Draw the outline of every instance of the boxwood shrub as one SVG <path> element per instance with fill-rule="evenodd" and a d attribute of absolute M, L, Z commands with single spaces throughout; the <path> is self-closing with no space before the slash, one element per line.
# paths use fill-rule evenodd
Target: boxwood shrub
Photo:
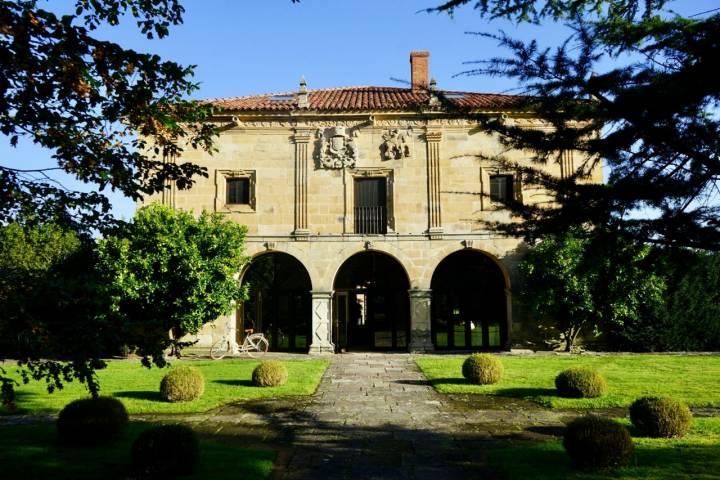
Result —
<path fill-rule="evenodd" d="M 64 444 L 83 445 L 92 445 L 110 442 L 119 436 L 128 423 L 128 414 L 123 404 L 117 399 L 110 397 L 99 397 L 75 400 L 69 403 L 60 411 L 56 424 L 60 441 Z"/>

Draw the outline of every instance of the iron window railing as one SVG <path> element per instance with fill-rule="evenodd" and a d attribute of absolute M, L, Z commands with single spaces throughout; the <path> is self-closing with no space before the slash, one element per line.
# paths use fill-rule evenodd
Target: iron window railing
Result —
<path fill-rule="evenodd" d="M 387 234 L 387 225 L 386 206 L 359 206 L 354 208 L 354 213 L 355 233 L 364 234 Z"/>

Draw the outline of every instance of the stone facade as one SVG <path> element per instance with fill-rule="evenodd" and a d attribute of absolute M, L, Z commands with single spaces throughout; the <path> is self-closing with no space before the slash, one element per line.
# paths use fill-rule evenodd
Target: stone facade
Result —
<path fill-rule="evenodd" d="M 332 340 L 337 340 L 334 295 L 336 278 L 343 263 L 360 252 L 379 252 L 399 262 L 408 278 L 409 339 L 397 344 L 413 351 L 434 350 L 431 332 L 433 274 L 444 259 L 457 251 L 476 251 L 493 261 L 503 276 L 504 332 L 501 349 L 522 338 L 523 319 L 513 313 L 512 289 L 516 282 L 516 265 L 523 252 L 523 242 L 487 230 L 484 221 L 513 221 L 502 204 L 491 200 L 491 178 L 506 174 L 512 181 L 512 196 L 524 202 L 545 202 L 551 199 L 541 191 L 525 186 L 517 172 L 507 171 L 491 158 L 503 155 L 506 160 L 528 162 L 527 152 L 505 152 L 495 136 L 479 127 L 476 109 L 459 112 L 441 108 L 312 109 L 313 91 L 308 109 L 296 106 L 308 103 L 304 82 L 294 96 L 297 102 L 290 110 L 250 109 L 228 109 L 216 119 L 222 130 L 218 152 L 211 156 L 188 148 L 182 159 L 205 166 L 209 174 L 188 191 L 171 188 L 158 199 L 180 209 L 216 211 L 248 227 L 247 254 L 254 259 L 270 252 L 283 252 L 297 259 L 307 271 L 311 284 L 311 337 L 306 344 L 310 353 L 330 353 L 339 350 Z M 365 178 L 384 179 L 387 194 L 383 233 L 359 233 L 355 206 L 357 180 Z M 244 187 L 249 189 L 246 200 L 239 204 L 227 204 L 229 179 L 245 179 Z M 508 108 L 485 114 L 504 114 L 508 121 L 540 129 L 543 125 Z M 561 164 L 548 165 L 548 170 L 557 175 L 566 175 L 574 169 L 574 154 L 568 151 Z M 225 329 L 208 327 L 199 334 L 200 345 L 208 345 Z M 215 323 L 240 324 L 240 313 Z M 592 180 L 601 181 L 599 169 Z M 429 92 L 428 105 L 435 97 Z"/>

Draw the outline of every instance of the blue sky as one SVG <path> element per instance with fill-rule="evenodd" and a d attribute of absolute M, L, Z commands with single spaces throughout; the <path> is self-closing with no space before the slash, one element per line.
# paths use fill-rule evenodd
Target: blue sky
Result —
<path fill-rule="evenodd" d="M 417 12 L 423 8 L 439 4 L 442 0 L 303 0 L 298 5 L 286 0 L 183 0 L 186 11 L 184 24 L 173 28 L 168 38 L 161 40 L 147 40 L 129 21 L 117 27 L 100 29 L 98 35 L 139 51 L 152 52 L 185 65 L 196 64 L 196 80 L 202 85 L 195 98 L 210 98 L 296 90 L 300 75 L 304 75 L 310 88 L 356 85 L 404 86 L 391 78 L 409 79 L 409 51 L 414 50 L 430 50 L 430 71 L 442 89 L 490 92 L 508 92 L 514 87 L 507 79 L 456 75 L 469 67 L 464 62 L 505 54 L 492 39 L 465 34 L 469 31 L 495 32 L 501 28 L 514 36 L 524 39 L 536 38 L 544 45 L 555 45 L 565 37 L 567 30 L 561 25 L 549 23 L 541 27 L 528 25 L 516 26 L 509 22 L 483 20 L 472 8 L 462 8 L 453 15 Z M 53 165 L 49 153 L 26 142 L 14 149 L 0 136 L 0 164 L 18 168 L 28 168 Z M 681 0 L 673 4 L 678 11 L 696 13 L 717 7 L 717 0 Z M 111 194 L 115 214 L 130 218 L 134 210 L 133 202 L 117 194 Z M 69 12 L 74 2 L 67 0 L 53 0 L 45 4 L 60 12 Z M 83 185 L 66 176 L 59 176 L 67 188 L 88 190 L 91 186 Z"/>

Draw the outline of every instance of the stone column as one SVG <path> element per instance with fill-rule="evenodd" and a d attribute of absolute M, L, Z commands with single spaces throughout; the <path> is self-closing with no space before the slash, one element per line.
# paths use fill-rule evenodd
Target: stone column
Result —
<path fill-rule="evenodd" d="M 513 327 L 512 316 L 512 293 L 510 288 L 505 288 L 506 309 L 507 321 L 506 319 L 507 328 L 506 326 L 507 332 L 505 343 L 502 348 L 506 350 L 510 350 L 512 343 L 512 331 Z"/>
<path fill-rule="evenodd" d="M 293 141 L 295 145 L 295 215 L 293 236 L 305 239 L 309 234 L 307 208 L 307 189 L 308 167 L 308 145 L 312 136 L 310 131 L 302 130 L 297 130 L 293 136 Z"/>
<path fill-rule="evenodd" d="M 425 133 L 427 152 L 427 179 L 428 201 L 428 232 L 431 238 L 442 238 L 443 232 L 441 214 L 440 189 L 440 143 L 442 136 L 442 132 L 431 132 L 429 131 Z"/>
<path fill-rule="evenodd" d="M 161 193 L 161 204 L 169 206 L 175 209 L 175 203 L 176 189 L 175 182 L 167 179 L 164 183 L 164 188 Z M 176 155 L 165 155 L 163 161 L 165 163 L 176 163 Z"/>
<path fill-rule="evenodd" d="M 572 150 L 565 150 L 561 152 L 561 161 L 560 165 L 561 169 L 561 178 L 568 178 L 574 174 L 574 156 Z"/>
<path fill-rule="evenodd" d="M 331 340 L 332 336 L 331 304 L 332 300 L 332 292 L 311 291 L 312 299 L 312 339 L 309 351 L 310 354 L 331 354 L 336 350 Z"/>
<path fill-rule="evenodd" d="M 413 289 L 409 291 L 410 305 L 411 326 L 409 348 L 409 352 L 428 352 L 434 350 L 431 338 L 431 290 L 425 290 Z"/>

